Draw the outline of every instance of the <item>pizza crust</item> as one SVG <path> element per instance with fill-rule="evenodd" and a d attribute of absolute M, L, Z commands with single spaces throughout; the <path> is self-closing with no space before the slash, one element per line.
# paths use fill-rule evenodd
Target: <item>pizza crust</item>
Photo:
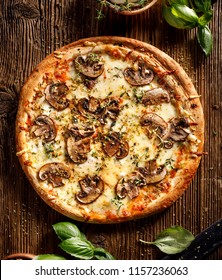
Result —
<path fill-rule="evenodd" d="M 70 44 L 51 54 L 38 65 L 29 77 L 21 90 L 18 110 L 16 122 L 16 135 L 17 155 L 24 171 L 31 184 L 41 198 L 51 207 L 64 215 L 79 221 L 94 223 L 116 223 L 144 217 L 154 214 L 167 208 L 179 198 L 187 188 L 196 172 L 200 161 L 203 150 L 204 138 L 204 120 L 202 108 L 198 95 L 190 79 L 180 65 L 166 54 L 155 47 L 146 43 L 133 39 L 118 37 L 94 37 L 80 40 Z M 172 177 L 173 187 L 162 186 L 158 198 L 152 197 L 141 199 L 137 197 L 131 200 L 126 199 L 121 203 L 128 203 L 126 210 L 113 212 L 106 209 L 105 212 L 89 210 L 84 204 L 79 207 L 74 207 L 70 205 L 64 204 L 62 200 L 55 196 L 52 191 L 43 186 L 45 183 L 39 181 L 36 168 L 32 166 L 27 150 L 27 129 L 29 120 L 36 117 L 36 113 L 30 110 L 27 104 L 33 101 L 33 94 L 38 92 L 39 85 L 42 81 L 43 76 L 47 73 L 53 72 L 58 63 L 65 57 L 70 60 L 73 56 L 73 49 L 75 49 L 74 57 L 78 56 L 79 48 L 83 52 L 87 53 L 92 50 L 96 52 L 101 50 L 105 51 L 112 55 L 113 59 L 124 59 L 131 61 L 135 61 L 142 56 L 146 61 L 156 72 L 161 80 L 169 89 L 173 89 L 175 93 L 185 100 L 192 100 L 192 109 L 188 108 L 187 115 L 192 114 L 192 119 L 196 123 L 194 135 L 198 141 L 195 152 L 187 153 L 186 166 L 177 171 L 176 177 Z M 140 191 L 145 194 L 149 191 L 150 187 L 145 187 Z M 96 202 L 98 207 L 100 202 L 99 198 Z"/>

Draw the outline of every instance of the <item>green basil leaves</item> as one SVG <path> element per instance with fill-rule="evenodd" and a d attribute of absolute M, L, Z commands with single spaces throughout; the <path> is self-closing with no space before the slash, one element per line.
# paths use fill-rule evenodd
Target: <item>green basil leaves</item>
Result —
<path fill-rule="evenodd" d="M 94 246 L 88 241 L 79 237 L 71 237 L 71 238 L 64 240 L 61 244 L 60 242 L 59 247 L 67 253 L 74 257 L 78 259 L 92 259 L 94 255 Z"/>
<path fill-rule="evenodd" d="M 162 13 L 164 18 L 168 24 L 176 28 L 181 29 L 187 29 L 198 28 L 198 32 L 197 36 L 198 42 L 207 57 L 209 55 L 212 49 L 212 43 L 213 41 L 211 32 L 208 26 L 208 24 L 211 20 L 213 16 L 212 6 L 211 4 L 211 0 L 177 0 L 179 1 L 173 0 L 164 0 L 162 7 Z"/>
<path fill-rule="evenodd" d="M 212 48 L 212 34 L 208 26 L 206 25 L 204 26 L 200 26 L 198 27 L 197 38 L 200 45 L 205 54 L 207 55 L 211 52 Z"/>
<path fill-rule="evenodd" d="M 75 224 L 68 222 L 61 222 L 56 224 L 55 225 L 54 223 L 53 228 L 59 239 L 63 241 L 69 238 L 73 237 L 86 238 L 85 235 L 84 235 L 80 232 L 78 228 Z"/>
<path fill-rule="evenodd" d="M 68 222 L 59 222 L 61 223 L 53 224 L 53 228 L 58 237 L 62 242 L 58 246 L 64 251 L 76 259 L 80 259 L 87 260 L 91 259 L 108 260 L 114 260 L 115 258 L 108 252 L 104 248 L 100 247 L 95 247 L 78 228 L 75 224 Z M 42 255 L 38 255 L 34 260 L 63 260 L 66 259 L 58 255 L 50 254 L 44 254 Z"/>
<path fill-rule="evenodd" d="M 190 232 L 182 227 L 178 226 L 173 226 L 171 227 L 166 229 L 160 233 L 157 237 L 155 241 L 151 242 L 140 240 L 140 242 L 147 244 L 152 244 L 156 246 L 163 252 L 169 254 L 176 254 L 181 252 L 187 248 L 195 238 Z"/>

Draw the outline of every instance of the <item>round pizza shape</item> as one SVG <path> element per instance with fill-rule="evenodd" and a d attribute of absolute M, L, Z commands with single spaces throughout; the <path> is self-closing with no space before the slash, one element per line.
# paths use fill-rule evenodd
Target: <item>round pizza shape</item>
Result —
<path fill-rule="evenodd" d="M 21 91 L 16 123 L 17 155 L 24 171 L 33 187 L 43 200 L 54 209 L 75 220 L 94 223 L 115 223 L 148 216 L 167 208 L 181 196 L 190 183 L 198 167 L 203 150 L 204 124 L 202 108 L 198 95 L 191 81 L 183 69 L 170 57 L 152 45 L 133 39 L 118 37 L 97 37 L 79 40 L 66 46 L 51 54 L 37 66 L 24 85 Z"/>

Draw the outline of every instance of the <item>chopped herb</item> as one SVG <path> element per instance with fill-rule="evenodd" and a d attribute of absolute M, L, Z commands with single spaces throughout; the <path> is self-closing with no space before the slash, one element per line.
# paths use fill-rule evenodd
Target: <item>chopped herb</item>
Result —
<path fill-rule="evenodd" d="M 111 96 L 113 92 L 112 91 L 108 93 L 107 96 L 107 97 Z"/>
<path fill-rule="evenodd" d="M 144 92 L 142 91 L 138 91 L 138 90 L 135 86 L 133 89 L 133 94 L 135 98 L 137 103 L 141 102 Z"/>
<path fill-rule="evenodd" d="M 164 166 L 165 164 L 165 166 L 169 166 L 173 171 L 175 168 L 173 165 L 173 164 L 175 160 L 171 159 L 173 158 L 170 158 L 166 159 Z"/>
<path fill-rule="evenodd" d="M 119 212 L 121 207 L 123 206 L 123 203 L 118 196 L 115 196 L 112 200 L 111 198 L 111 203 L 113 203 L 117 208 L 117 212 Z"/>
<path fill-rule="evenodd" d="M 125 90 L 124 92 L 120 94 L 120 97 L 124 97 L 122 96 L 127 95 L 130 99 L 130 97 L 129 93 Z"/>

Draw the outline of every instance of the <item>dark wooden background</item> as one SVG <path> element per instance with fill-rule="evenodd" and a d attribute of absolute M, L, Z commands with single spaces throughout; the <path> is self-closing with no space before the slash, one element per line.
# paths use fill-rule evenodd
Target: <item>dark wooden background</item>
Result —
<path fill-rule="evenodd" d="M 1 259 L 9 254 L 17 252 L 27 252 L 35 254 L 50 253 L 63 254 L 57 245 L 59 241 L 52 228 L 52 224 L 62 221 L 71 221 L 47 206 L 37 195 L 30 185 L 23 172 L 16 157 L 15 144 L 15 119 L 20 89 L 34 67 L 51 52 L 66 44 L 82 38 L 100 35 L 117 35 L 135 38 L 152 44 L 164 51 L 176 60 L 187 71 L 200 95 L 204 110 L 206 127 L 205 142 L 205 152 L 208 154 L 203 157 L 197 173 L 191 185 L 181 198 L 167 210 L 151 217 L 125 223 L 112 225 L 95 225 L 76 222 L 77 226 L 83 231 L 92 242 L 104 247 L 119 259 L 159 259 L 164 255 L 156 248 L 138 243 L 139 238 L 149 241 L 153 240 L 161 230 L 172 225 L 180 225 L 191 231 L 195 235 L 217 220 L 222 217 L 222 68 L 222 0 L 217 1 L 214 5 L 214 17 L 210 25 L 214 37 L 212 54 L 206 59 L 195 38 L 196 30 L 178 30 L 171 27 L 163 20 L 160 5 L 156 5 L 148 11 L 140 15 L 131 17 L 118 15 L 111 11 L 105 11 L 105 19 L 101 21 L 96 20 L 96 10 L 98 6 L 95 0 L 1 0 L 0 7 L 0 180 L 1 240 L 0 247 Z M 207 258 L 209 259 L 222 259 L 222 247 Z"/>

